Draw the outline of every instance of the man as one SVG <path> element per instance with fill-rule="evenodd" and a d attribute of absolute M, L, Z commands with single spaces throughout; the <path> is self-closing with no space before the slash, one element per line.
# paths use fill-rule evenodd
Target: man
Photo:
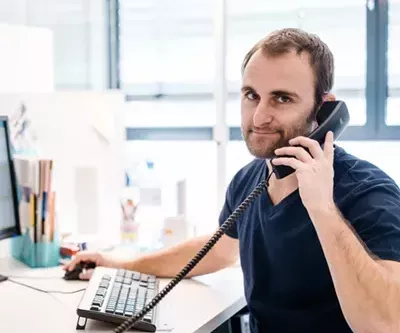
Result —
<path fill-rule="evenodd" d="M 335 99 L 330 92 L 333 85 L 334 68 L 333 57 L 328 47 L 316 36 L 297 29 L 284 29 L 272 33 L 253 47 L 244 59 L 241 113 L 243 135 L 248 148 L 256 158 L 235 175 L 229 186 L 219 222 L 223 223 L 233 211 L 271 171 L 271 159 L 274 154 L 279 155 L 272 163 L 289 166 L 295 169 L 294 173 L 282 179 L 270 178 L 268 189 L 250 206 L 238 220 L 235 228 L 227 233 L 190 274 L 190 276 L 213 272 L 233 264 L 240 253 L 252 333 L 271 332 L 330 332 L 334 333 L 351 332 L 400 332 L 400 191 L 392 179 L 374 165 L 353 156 L 333 144 L 332 133 L 328 133 L 323 148 L 316 142 L 305 137 L 316 127 L 315 115 L 322 102 Z M 65 269 L 71 269 L 79 260 L 93 260 L 99 265 L 125 268 L 165 277 L 173 277 L 211 237 L 207 236 L 193 239 L 174 247 L 128 262 L 118 261 L 97 253 L 81 253 Z M 294 158 L 278 157 L 291 154 Z"/>

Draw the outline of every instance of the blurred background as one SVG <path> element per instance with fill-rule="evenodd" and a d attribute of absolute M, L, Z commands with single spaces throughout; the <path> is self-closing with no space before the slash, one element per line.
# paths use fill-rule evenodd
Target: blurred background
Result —
<path fill-rule="evenodd" d="M 97 208 L 108 204 L 110 199 L 100 199 L 94 203 L 87 199 L 108 181 L 110 174 L 118 175 L 119 188 L 109 193 L 113 198 L 135 194 L 129 191 L 133 185 L 144 181 L 140 172 L 153 172 L 152 180 L 177 184 L 178 195 L 163 192 L 163 202 L 176 207 L 168 216 L 183 215 L 198 235 L 215 229 L 227 185 L 234 174 L 252 159 L 242 140 L 240 130 L 240 67 L 244 55 L 260 39 L 273 30 L 286 27 L 298 27 L 319 35 L 333 51 L 336 63 L 334 93 L 348 104 L 351 115 L 351 125 L 337 143 L 350 152 L 379 166 L 399 183 L 400 115 L 400 1 L 390 0 L 282 1 L 262 0 L 118 0 L 0 0 L 0 38 L 3 50 L 14 47 L 15 51 L 0 53 L 0 105 L 5 113 L 15 111 L 15 107 L 25 102 L 43 151 L 57 159 L 62 175 L 59 187 L 63 230 L 74 232 L 107 232 L 120 223 L 119 218 L 109 217 L 99 228 L 96 223 L 102 213 L 94 213 Z M 102 136 L 90 139 L 86 128 L 79 125 L 82 115 Z M 101 171 L 110 155 L 119 163 Z M 85 223 L 91 216 L 96 217 L 92 225 Z M 116 126 L 111 121 L 118 112 Z M 72 201 L 75 212 L 71 216 Z M 97 178 L 91 176 L 99 170 Z M 168 199 L 175 197 L 173 205 Z"/>

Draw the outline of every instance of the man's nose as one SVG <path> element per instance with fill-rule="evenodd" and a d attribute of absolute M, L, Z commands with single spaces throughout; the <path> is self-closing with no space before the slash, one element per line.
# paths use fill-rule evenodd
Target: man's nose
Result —
<path fill-rule="evenodd" d="M 256 127 L 262 127 L 271 123 L 273 119 L 273 116 L 271 111 L 269 107 L 261 105 L 261 102 L 257 107 L 253 117 L 253 122 Z"/>

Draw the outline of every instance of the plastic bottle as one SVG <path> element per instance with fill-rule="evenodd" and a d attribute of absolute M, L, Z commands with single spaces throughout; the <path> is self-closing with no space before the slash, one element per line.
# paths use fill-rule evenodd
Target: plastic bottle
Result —
<path fill-rule="evenodd" d="M 137 221 L 139 224 L 139 238 L 138 240 L 140 251 L 151 251 L 160 247 L 160 231 L 163 225 L 165 217 L 163 202 L 163 178 L 161 172 L 155 167 L 155 163 L 151 160 L 147 160 L 145 164 L 145 168 L 141 168 L 138 173 L 138 177 L 136 180 L 136 185 L 138 189 L 139 199 L 136 215 Z"/>
<path fill-rule="evenodd" d="M 121 203 L 122 216 L 121 217 L 121 243 L 126 246 L 134 247 L 136 249 L 138 242 L 139 223 L 136 217 L 136 212 L 138 205 L 139 200 L 138 195 L 134 187 L 132 187 L 129 181 L 128 181 L 124 190 L 122 194 Z"/>

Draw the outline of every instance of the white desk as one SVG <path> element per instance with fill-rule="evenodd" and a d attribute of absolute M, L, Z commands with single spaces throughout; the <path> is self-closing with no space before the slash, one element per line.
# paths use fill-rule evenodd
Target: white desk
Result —
<path fill-rule="evenodd" d="M 171 333 L 203 333 L 210 332 L 222 324 L 246 305 L 243 293 L 243 284 L 241 271 L 239 267 L 233 267 L 210 275 L 184 280 L 173 289 L 159 304 L 159 317 L 161 324 L 165 323 Z M 76 324 L 77 320 L 76 309 L 83 293 L 71 294 L 45 294 L 13 283 L 9 281 L 0 283 L 0 332 L 14 333 L 29 332 L 51 333 L 92 332 L 111 332 L 116 326 L 105 323 L 89 320 L 85 331 L 76 330 Z M 14 280 L 47 290 L 71 291 L 86 287 L 87 281 L 66 281 L 62 278 L 64 271 L 59 267 L 47 269 L 31 269 L 13 259 L 0 259 L 0 274 L 8 276 L 26 276 L 47 277 L 47 278 L 27 279 L 19 278 Z M 162 278 L 160 285 L 161 289 L 170 281 Z"/>

